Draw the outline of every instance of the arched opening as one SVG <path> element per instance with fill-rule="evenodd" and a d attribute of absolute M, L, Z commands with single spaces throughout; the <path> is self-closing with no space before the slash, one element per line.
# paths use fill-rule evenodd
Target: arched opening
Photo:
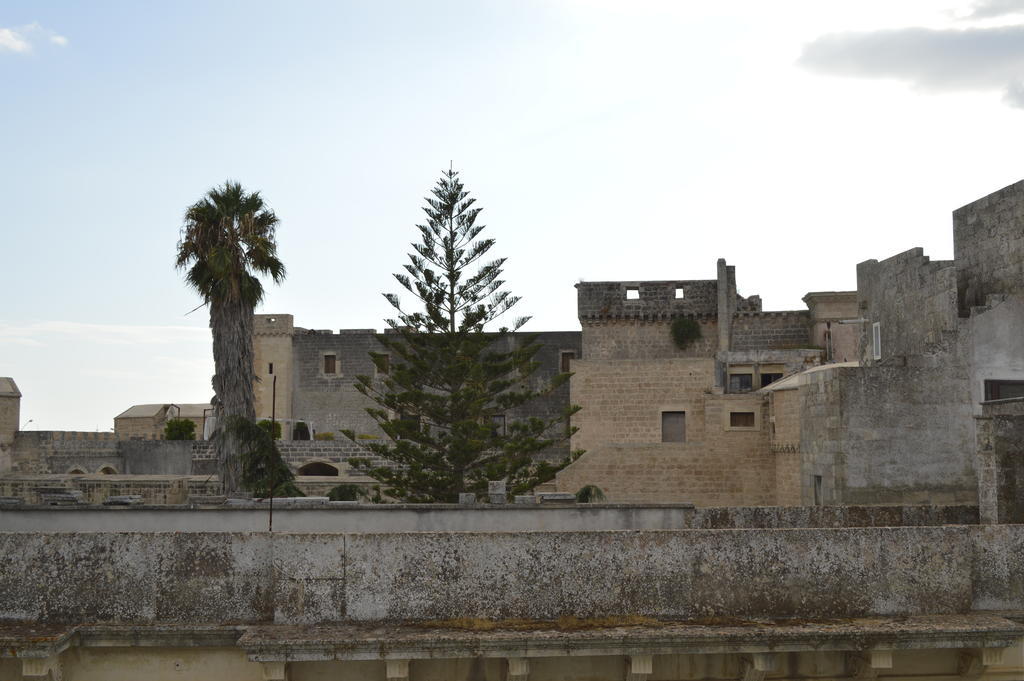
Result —
<path fill-rule="evenodd" d="M 322 462 L 312 462 L 306 464 L 299 468 L 298 474 L 305 476 L 331 476 L 336 477 L 340 474 L 338 468 L 330 464 Z"/>
<path fill-rule="evenodd" d="M 69 471 L 68 470 L 68 474 L 73 475 L 84 475 L 85 471 L 79 468 L 74 468 Z"/>
<path fill-rule="evenodd" d="M 110 466 L 106 465 L 101 467 L 98 472 L 105 475 L 117 475 L 117 470 Z"/>

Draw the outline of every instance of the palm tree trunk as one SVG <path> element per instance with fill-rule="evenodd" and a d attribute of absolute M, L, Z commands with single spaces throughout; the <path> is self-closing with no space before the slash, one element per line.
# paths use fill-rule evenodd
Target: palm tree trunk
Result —
<path fill-rule="evenodd" d="M 238 439 L 224 429 L 225 422 L 232 416 L 239 416 L 249 420 L 255 420 L 254 391 L 254 378 L 252 336 L 254 317 L 252 307 L 239 302 L 210 300 L 210 324 L 212 332 L 215 373 L 212 380 L 214 390 L 219 402 L 215 411 L 217 418 L 217 432 L 215 440 L 219 474 L 224 494 L 230 497 L 245 496 L 241 484 L 241 467 Z"/>

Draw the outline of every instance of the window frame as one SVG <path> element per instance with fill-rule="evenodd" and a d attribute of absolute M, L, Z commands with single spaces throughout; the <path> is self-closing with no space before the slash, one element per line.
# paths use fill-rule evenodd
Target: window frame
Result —
<path fill-rule="evenodd" d="M 661 443 L 670 444 L 678 444 L 687 443 L 686 410 L 674 409 L 661 409 L 660 412 Z M 666 415 L 681 415 L 680 419 L 682 427 L 681 432 L 681 439 L 666 439 Z"/>

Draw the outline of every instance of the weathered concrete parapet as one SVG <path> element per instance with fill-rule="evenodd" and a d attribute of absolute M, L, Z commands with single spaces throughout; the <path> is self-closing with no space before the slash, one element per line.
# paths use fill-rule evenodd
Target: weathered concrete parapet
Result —
<path fill-rule="evenodd" d="M 169 533 L 0 534 L 0 555 L 5 555 L 5 568 L 0 574 L 0 620 L 113 624 L 274 622 L 295 625 L 367 622 L 445 621 L 463 618 L 556 620 L 560 617 L 642 617 L 682 621 L 712 617 L 827 618 L 954 614 L 982 610 L 1024 610 L 1024 565 L 1017 558 L 1024 549 L 1024 525 L 889 528 L 627 532 L 428 533 L 362 535 Z"/>

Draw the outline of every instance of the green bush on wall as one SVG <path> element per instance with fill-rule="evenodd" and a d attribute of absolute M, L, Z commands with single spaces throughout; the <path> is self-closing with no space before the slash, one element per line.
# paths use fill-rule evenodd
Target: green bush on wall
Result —
<path fill-rule="evenodd" d="M 671 325 L 671 334 L 676 345 L 679 349 L 684 350 L 690 346 L 693 342 L 702 338 L 701 328 L 698 322 L 689 318 L 676 318 Z"/>
<path fill-rule="evenodd" d="M 271 433 L 271 428 L 273 427 L 272 436 L 274 440 L 280 440 L 282 436 L 282 430 L 281 423 L 277 421 L 271 421 L 267 419 L 264 419 L 257 422 L 257 425 L 268 433 Z"/>
<path fill-rule="evenodd" d="M 196 426 L 194 422 L 188 419 L 178 418 L 171 418 L 165 424 L 164 435 L 164 439 L 169 440 L 195 440 L 195 432 Z"/>

